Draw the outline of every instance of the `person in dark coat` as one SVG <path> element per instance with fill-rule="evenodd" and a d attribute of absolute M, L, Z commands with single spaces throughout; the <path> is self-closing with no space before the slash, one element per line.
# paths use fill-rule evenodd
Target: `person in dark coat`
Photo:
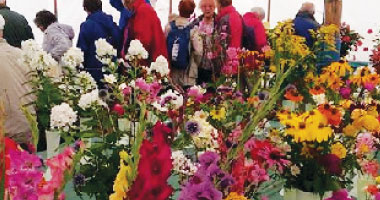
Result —
<path fill-rule="evenodd" d="M 305 37 L 307 45 L 310 47 L 313 45 L 313 40 L 312 36 L 310 32 L 312 30 L 316 31 L 320 26 L 320 24 L 316 21 L 314 17 L 315 9 L 314 4 L 309 2 L 304 2 L 306 3 L 303 3 L 301 8 L 297 14 L 295 18 L 293 24 L 294 22 L 295 33 L 300 36 Z"/>
<path fill-rule="evenodd" d="M 8 44 L 12 46 L 20 48 L 21 46 L 21 42 L 25 40 L 32 39 L 34 39 L 34 36 L 32 30 L 24 16 L 16 12 L 10 10 L 10 8 L 6 6 L 6 1 L 4 0 L 0 0 L 0 13 L 4 18 L 7 22 L 4 28 L 4 39 L 6 39 Z"/>
<path fill-rule="evenodd" d="M 83 5 L 84 9 L 88 14 L 86 21 L 81 24 L 77 47 L 81 49 L 84 53 L 84 66 L 85 70 L 89 72 L 101 87 L 100 81 L 103 77 L 102 64 L 96 57 L 96 50 L 95 41 L 101 38 L 106 39 L 115 49 L 119 49 L 121 42 L 121 31 L 117 25 L 113 20 L 112 16 L 102 12 L 102 4 L 101 0 L 84 0 Z"/>

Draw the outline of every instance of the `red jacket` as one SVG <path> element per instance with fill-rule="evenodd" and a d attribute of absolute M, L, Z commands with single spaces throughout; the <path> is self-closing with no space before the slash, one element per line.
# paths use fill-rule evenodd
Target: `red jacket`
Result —
<path fill-rule="evenodd" d="M 129 21 L 127 26 L 128 30 L 128 40 L 130 41 L 136 39 L 140 40 L 146 50 L 148 51 L 149 55 L 148 62 L 155 61 L 158 56 L 162 55 L 168 59 L 168 54 L 166 44 L 166 40 L 161 25 L 161 23 L 154 9 L 148 4 L 143 0 L 137 0 L 132 4 L 134 14 Z M 126 46 L 123 51 L 127 51 L 129 46 L 129 42 L 127 42 Z"/>
<path fill-rule="evenodd" d="M 4 154 L 3 149 L 0 149 L 0 180 L 2 180 L 2 174 L 4 169 L 2 168 L 3 164 L 2 162 L 5 161 L 5 170 L 8 170 L 10 167 L 10 159 L 8 155 L 10 150 L 14 150 L 17 151 L 17 144 L 12 140 L 6 137 L 5 140 L 5 160 L 4 158 Z M 5 185 L 6 189 L 8 185 L 8 178 L 6 174 L 5 175 Z"/>
<path fill-rule="evenodd" d="M 256 49 L 254 50 L 260 51 L 267 43 L 266 32 L 263 24 L 256 13 L 248 12 L 243 16 L 244 24 L 245 22 L 246 26 L 253 27 L 255 35 L 255 39 Z"/>
<path fill-rule="evenodd" d="M 224 19 L 228 18 L 229 34 L 230 34 L 229 43 L 228 47 L 241 48 L 243 31 L 243 23 L 241 15 L 237 12 L 233 5 L 222 8 L 219 14 L 217 15 L 216 20 L 218 24 L 218 26 L 223 26 L 223 24 L 221 24 L 223 20 Z"/>

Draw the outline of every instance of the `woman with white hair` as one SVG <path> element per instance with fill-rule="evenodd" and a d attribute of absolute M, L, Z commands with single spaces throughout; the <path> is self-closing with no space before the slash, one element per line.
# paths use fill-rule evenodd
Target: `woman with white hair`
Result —
<path fill-rule="evenodd" d="M 260 51 L 261 51 L 263 47 L 267 45 L 267 41 L 265 28 L 262 22 L 262 21 L 265 17 L 265 12 L 263 8 L 259 7 L 255 7 L 251 9 L 251 12 L 247 12 L 243 17 L 243 20 L 246 26 L 251 27 L 253 28 L 254 38 L 254 48 L 251 50 Z"/>
<path fill-rule="evenodd" d="M 314 16 L 315 10 L 314 4 L 310 2 L 307 2 L 303 3 L 301 8 L 297 14 L 295 19 L 294 20 L 294 26 L 296 34 L 300 36 L 305 37 L 307 45 L 310 47 L 313 45 L 313 39 L 311 35 L 310 30 L 316 30 L 320 27 L 319 23 L 315 20 Z"/>

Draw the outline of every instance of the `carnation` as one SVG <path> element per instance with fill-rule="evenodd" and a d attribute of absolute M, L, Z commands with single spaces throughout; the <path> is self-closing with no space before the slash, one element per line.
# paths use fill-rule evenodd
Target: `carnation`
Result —
<path fill-rule="evenodd" d="M 147 68 L 148 73 L 152 73 L 150 72 L 154 71 L 158 73 L 163 77 L 169 75 L 170 71 L 169 69 L 169 65 L 167 60 L 164 56 L 160 55 L 162 56 L 157 57 L 156 62 L 152 62 L 150 68 Z"/>
<path fill-rule="evenodd" d="M 52 108 L 50 118 L 50 124 L 51 128 L 62 128 L 66 131 L 71 127 L 73 126 L 77 119 L 77 112 L 72 109 L 69 104 L 65 103 L 60 104 L 62 105 L 57 105 Z"/>
<path fill-rule="evenodd" d="M 62 63 L 67 67 L 72 70 L 75 70 L 77 66 L 80 66 L 83 61 L 84 63 L 84 54 L 79 48 L 73 47 L 72 47 L 63 55 L 62 59 Z"/>
<path fill-rule="evenodd" d="M 139 40 L 132 40 L 130 43 L 130 47 L 129 47 L 127 56 L 126 57 L 127 60 L 132 60 L 135 56 L 138 59 L 147 59 L 148 57 L 148 53 Z"/>
<path fill-rule="evenodd" d="M 107 104 L 100 99 L 99 97 L 99 93 L 98 89 L 96 89 L 89 93 L 83 94 L 80 99 L 78 103 L 78 106 L 84 110 L 91 107 L 93 105 L 99 105 L 107 107 Z"/>

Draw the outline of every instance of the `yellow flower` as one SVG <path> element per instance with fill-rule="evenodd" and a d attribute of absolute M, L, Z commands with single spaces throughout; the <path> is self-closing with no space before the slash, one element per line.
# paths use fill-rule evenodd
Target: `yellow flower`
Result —
<path fill-rule="evenodd" d="M 301 155 L 305 156 L 307 158 L 312 158 L 313 156 L 312 154 L 313 148 L 312 146 L 305 143 L 303 143 L 303 146 L 301 150 Z"/>
<path fill-rule="evenodd" d="M 359 131 L 356 127 L 351 124 L 347 125 L 344 129 L 343 127 L 343 132 L 347 137 L 351 137 L 355 138 L 357 135 Z"/>
<path fill-rule="evenodd" d="M 371 132 L 375 132 L 380 131 L 380 124 L 378 120 L 378 119 L 371 115 L 367 115 L 363 117 L 359 120 L 363 121 L 361 123 L 365 129 Z"/>
<path fill-rule="evenodd" d="M 345 75 L 349 72 L 352 72 L 352 69 L 350 65 L 346 62 L 342 62 L 344 61 L 340 62 L 333 62 L 327 69 L 328 71 L 336 73 L 338 76 L 342 77 L 347 76 Z"/>
<path fill-rule="evenodd" d="M 356 109 L 352 111 L 351 115 L 351 119 L 354 120 L 358 119 L 363 116 L 368 114 L 367 113 L 365 110 L 360 109 Z"/>
<path fill-rule="evenodd" d="M 225 200 L 248 200 L 247 198 L 242 195 L 239 195 L 239 194 L 235 192 L 231 192 L 226 198 Z"/>
<path fill-rule="evenodd" d="M 347 154 L 347 149 L 339 142 L 334 144 L 331 147 L 331 153 L 334 154 L 341 159 L 345 158 Z"/>
<path fill-rule="evenodd" d="M 212 119 L 220 121 L 225 119 L 226 115 L 226 111 L 224 107 L 220 108 L 222 109 L 216 110 L 215 109 L 210 112 L 210 114 L 212 118 Z"/>
<path fill-rule="evenodd" d="M 376 179 L 375 179 L 377 184 L 380 184 L 380 176 L 377 176 Z"/>
<path fill-rule="evenodd" d="M 129 156 L 125 151 L 122 151 L 119 153 L 120 157 L 120 169 L 118 173 L 114 182 L 113 189 L 114 193 L 109 196 L 109 200 L 122 200 L 127 198 L 127 193 L 129 189 L 129 186 L 127 177 L 130 176 L 131 172 L 131 170 L 130 166 L 126 166 L 124 162 L 125 160 L 126 162 L 129 157 Z"/>
<path fill-rule="evenodd" d="M 345 99 L 343 100 L 342 100 L 339 102 L 340 106 L 341 106 L 345 109 L 349 109 L 352 103 L 352 100 Z"/>

